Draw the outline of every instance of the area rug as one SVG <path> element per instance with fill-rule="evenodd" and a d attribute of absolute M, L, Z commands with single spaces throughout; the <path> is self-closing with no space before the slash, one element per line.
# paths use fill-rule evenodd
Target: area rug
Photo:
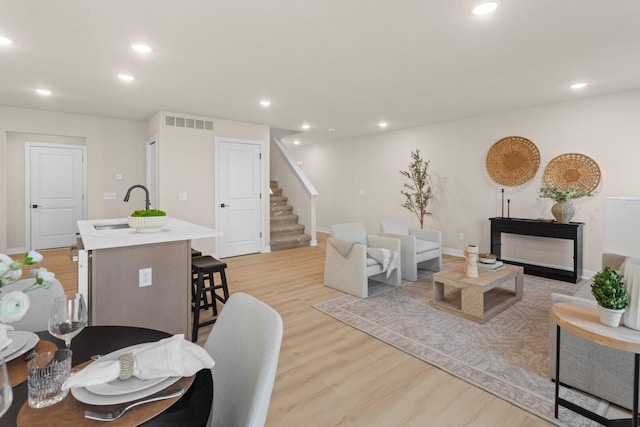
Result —
<path fill-rule="evenodd" d="M 348 295 L 317 304 L 313 307 L 351 326 L 538 416 L 556 425 L 575 427 L 599 425 L 564 408 L 560 408 L 559 420 L 554 419 L 554 384 L 549 378 L 549 313 L 551 293 L 573 294 L 581 286 L 524 275 L 524 299 L 482 325 L 436 309 L 432 304 L 432 277 L 424 274 L 417 282 L 404 282 L 399 288 L 370 281 L 369 298 L 363 299 Z M 608 403 L 588 395 L 570 389 L 560 388 L 564 398 L 603 415 L 607 412 Z"/>

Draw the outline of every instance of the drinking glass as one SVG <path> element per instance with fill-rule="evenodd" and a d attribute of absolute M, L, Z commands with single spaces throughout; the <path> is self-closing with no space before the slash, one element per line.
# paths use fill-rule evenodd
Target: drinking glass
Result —
<path fill-rule="evenodd" d="M 11 405 L 12 401 L 12 388 L 10 380 L 8 374 L 6 364 L 3 358 L 0 358 L 0 416 L 1 418 Z"/>
<path fill-rule="evenodd" d="M 72 338 L 82 331 L 87 324 L 88 320 L 88 315 L 85 301 L 82 294 L 76 294 L 70 297 L 64 296 L 57 297 L 54 301 L 53 310 L 49 318 L 48 327 L 49 332 L 54 336 L 65 341 L 66 348 L 70 349 L 71 342 Z"/>
<path fill-rule="evenodd" d="M 67 378 L 70 376 L 71 369 L 72 353 L 70 350 L 59 350 L 39 353 L 27 363 L 28 401 L 28 405 L 33 408 L 43 408 L 54 404 L 62 400 L 68 395 L 69 389 L 63 390 L 62 387 Z"/>

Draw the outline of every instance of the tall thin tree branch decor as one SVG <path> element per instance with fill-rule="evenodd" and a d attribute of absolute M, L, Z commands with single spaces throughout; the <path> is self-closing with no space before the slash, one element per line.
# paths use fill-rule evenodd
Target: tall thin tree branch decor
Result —
<path fill-rule="evenodd" d="M 419 220 L 421 229 L 423 229 L 425 216 L 430 216 L 433 214 L 427 211 L 428 204 L 433 197 L 428 173 L 428 169 L 430 162 L 422 159 L 419 149 L 411 152 L 412 161 L 409 165 L 408 171 L 400 171 L 400 174 L 411 180 L 411 183 L 404 183 L 405 190 L 400 193 L 405 197 L 405 201 L 402 206 L 415 214 Z"/>

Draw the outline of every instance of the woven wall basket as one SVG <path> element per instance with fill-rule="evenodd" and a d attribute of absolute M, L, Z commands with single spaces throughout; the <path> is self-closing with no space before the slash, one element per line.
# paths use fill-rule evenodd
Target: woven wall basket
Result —
<path fill-rule="evenodd" d="M 577 153 L 567 153 L 556 157 L 549 162 L 544 171 L 544 181 L 547 186 L 554 186 L 560 189 L 567 190 L 578 187 L 583 193 L 591 193 L 596 190 L 600 182 L 601 174 L 598 164 L 592 159 L 585 155 Z"/>
<path fill-rule="evenodd" d="M 540 164 L 540 155 L 539 151 L 533 142 L 525 138 L 517 136 L 510 136 L 497 141 L 490 149 L 486 158 L 486 167 L 489 174 L 493 180 L 500 184 L 508 186 L 517 186 L 525 183 L 535 176 Z"/>

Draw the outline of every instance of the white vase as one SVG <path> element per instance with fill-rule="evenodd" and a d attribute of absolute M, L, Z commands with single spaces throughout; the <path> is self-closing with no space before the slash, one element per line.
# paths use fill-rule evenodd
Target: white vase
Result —
<path fill-rule="evenodd" d="M 466 277 L 474 278 L 478 278 L 477 257 L 479 250 L 476 245 L 467 245 L 464 250 L 464 253 L 466 258 L 464 266 L 464 270 Z"/>
<path fill-rule="evenodd" d="M 600 320 L 601 323 L 607 326 L 614 327 L 618 327 L 623 313 L 624 313 L 625 309 L 616 310 L 610 309 L 605 308 L 599 305 L 598 304 L 598 308 Z"/>

